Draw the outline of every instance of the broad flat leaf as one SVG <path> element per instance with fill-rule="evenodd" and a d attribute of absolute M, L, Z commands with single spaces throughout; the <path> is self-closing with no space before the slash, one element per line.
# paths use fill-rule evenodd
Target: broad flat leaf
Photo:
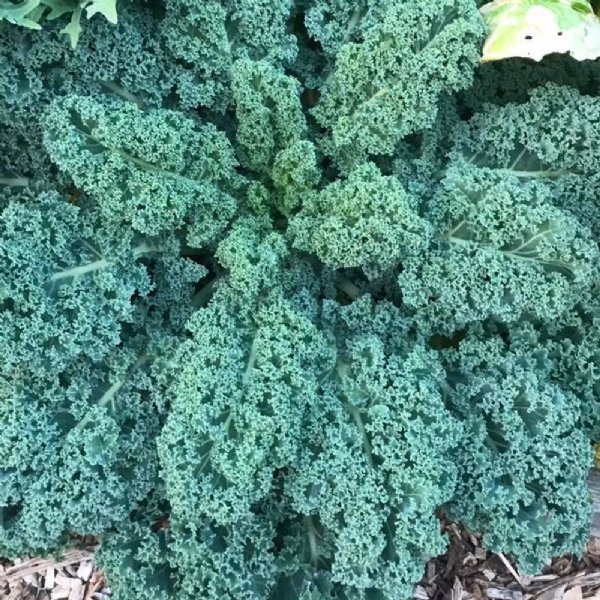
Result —
<path fill-rule="evenodd" d="M 88 19 L 92 18 L 95 14 L 99 13 L 103 15 L 110 23 L 115 24 L 117 23 L 117 17 L 116 0 L 92 0 L 91 4 L 86 9 Z"/>
<path fill-rule="evenodd" d="M 482 63 L 514 57 L 522 57 L 540 61 L 544 56 L 554 53 L 567 53 L 579 61 L 598 58 L 600 54 L 600 19 L 595 15 L 591 6 L 587 0 L 496 0 L 483 6 L 480 10 L 486 21 L 490 31 L 483 49 Z"/>
<path fill-rule="evenodd" d="M 33 29 L 41 29 L 40 20 L 46 20 L 51 21 L 62 17 L 67 14 L 71 15 L 69 24 L 60 31 L 70 38 L 71 46 L 75 48 L 82 32 L 81 17 L 85 8 L 88 20 L 99 12 L 111 23 L 116 25 L 117 19 L 116 0 L 23 0 L 19 2 L 14 2 L 10 0 L 0 0 L 0 21 L 5 20 L 14 24 Z"/>
<path fill-rule="evenodd" d="M 32 16 L 32 14 L 39 6 L 41 0 L 25 0 L 17 4 L 9 1 L 0 1 L 0 21 L 5 20 L 11 23 L 32 29 L 41 29 L 41 27 Z"/>
<path fill-rule="evenodd" d="M 71 46 L 74 49 L 77 45 L 80 36 L 82 31 L 81 22 L 80 24 L 82 10 L 79 5 L 73 12 L 71 18 L 70 23 L 60 31 L 64 34 L 70 38 Z"/>

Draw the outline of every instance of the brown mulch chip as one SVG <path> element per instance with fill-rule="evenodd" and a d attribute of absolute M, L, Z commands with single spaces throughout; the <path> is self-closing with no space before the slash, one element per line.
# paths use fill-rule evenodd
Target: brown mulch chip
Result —
<path fill-rule="evenodd" d="M 430 561 L 427 566 L 425 577 L 417 587 L 414 598 L 421 600 L 576 600 L 590 599 L 600 600 L 600 539 L 593 537 L 588 544 L 586 553 L 579 559 L 573 556 L 565 556 L 551 560 L 539 575 L 529 577 L 519 572 L 514 562 L 508 556 L 488 552 L 482 547 L 480 535 L 474 534 L 455 524 L 448 524 L 443 526 L 450 536 L 451 544 L 447 553 Z"/>
<path fill-rule="evenodd" d="M 10 600 L 110 600 L 110 589 L 104 576 L 94 564 L 94 547 L 87 548 L 70 550 L 58 559 L 36 558 L 0 562 L 0 598 Z"/>

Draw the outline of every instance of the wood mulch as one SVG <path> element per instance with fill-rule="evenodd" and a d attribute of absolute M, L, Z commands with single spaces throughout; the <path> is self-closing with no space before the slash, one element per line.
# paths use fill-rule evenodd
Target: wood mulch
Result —
<path fill-rule="evenodd" d="M 529 578 L 517 572 L 513 562 L 503 555 L 489 553 L 481 545 L 481 537 L 455 524 L 444 525 L 452 540 L 447 554 L 432 560 L 427 564 L 425 577 L 416 588 L 413 600 L 580 600 L 589 599 L 600 600 L 600 538 L 592 538 L 582 559 L 566 556 L 550 561 L 541 574 Z M 60 560 L 39 559 L 35 558 L 0 564 L 0 598 L 10 600 L 110 600 L 111 590 L 103 574 L 94 565 L 94 547 L 68 551 Z"/>
<path fill-rule="evenodd" d="M 103 574 L 94 564 L 94 546 L 68 551 L 58 559 L 31 558 L 0 564 L 0 598 L 10 600 L 109 600 L 111 591 Z"/>
<path fill-rule="evenodd" d="M 570 555 L 551 560 L 539 575 L 529 577 L 519 573 L 513 561 L 503 554 L 490 553 L 481 546 L 481 535 L 471 533 L 464 528 L 452 523 L 444 526 L 451 537 L 451 546 L 446 554 L 432 560 L 427 564 L 425 577 L 417 587 L 414 598 L 420 600 L 577 600 L 592 598 L 600 600 L 600 538 L 591 537 L 585 554 L 580 558 Z"/>
<path fill-rule="evenodd" d="M 564 556 L 548 562 L 542 573 L 530 578 L 520 573 L 508 556 L 486 552 L 481 543 L 481 537 L 456 524 L 442 522 L 442 527 L 449 535 L 451 542 L 447 553 L 428 562 L 424 578 L 415 588 L 414 600 L 600 600 L 600 471 L 593 470 L 589 482 L 590 491 L 594 500 L 595 516 L 587 549 L 582 557 Z M 95 539 L 82 539 L 81 548 L 71 550 L 57 560 L 30 558 L 12 562 L 0 560 L 0 600 L 110 600 L 111 590 L 103 574 L 94 564 Z"/>

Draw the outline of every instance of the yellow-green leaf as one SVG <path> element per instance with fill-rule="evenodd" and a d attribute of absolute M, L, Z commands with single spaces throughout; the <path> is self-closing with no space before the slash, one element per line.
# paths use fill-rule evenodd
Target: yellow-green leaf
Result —
<path fill-rule="evenodd" d="M 548 54 L 557 53 L 567 53 L 577 60 L 595 59 L 600 57 L 600 21 L 587 0 L 496 0 L 483 6 L 481 11 L 489 28 L 489 34 L 483 49 L 482 63 L 514 57 L 523 57 L 538 61 Z"/>

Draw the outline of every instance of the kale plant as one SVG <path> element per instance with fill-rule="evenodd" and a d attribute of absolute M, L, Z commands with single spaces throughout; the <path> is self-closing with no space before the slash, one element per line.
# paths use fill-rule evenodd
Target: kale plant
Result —
<path fill-rule="evenodd" d="M 486 29 L 477 0 L 133 0 L 116 5 L 108 0 L 61 2 L 23 0 L 0 5 L 0 556 L 55 552 L 73 543 L 73 532 L 101 537 L 100 559 L 118 600 L 150 596 L 163 600 L 406 600 L 422 574 L 425 561 L 448 547 L 438 519 L 440 512 L 482 532 L 489 549 L 513 554 L 524 572 L 534 572 L 552 555 L 583 550 L 592 509 L 585 486 L 594 443 L 600 436 L 600 78 L 591 63 L 549 56 L 541 65 L 522 59 L 480 65 Z M 107 16 L 91 19 L 80 32 L 81 14 Z M 74 48 L 60 35 L 66 26 Z"/>

